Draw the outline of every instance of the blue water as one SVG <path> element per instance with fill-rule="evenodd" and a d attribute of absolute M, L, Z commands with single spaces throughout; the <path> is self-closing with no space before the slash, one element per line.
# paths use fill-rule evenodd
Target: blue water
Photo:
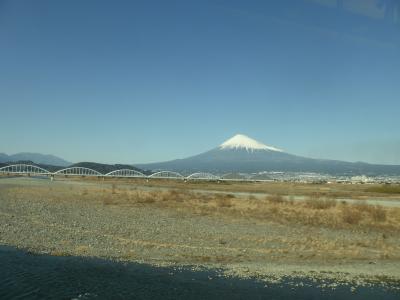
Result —
<path fill-rule="evenodd" d="M 309 286 L 295 288 L 286 282 L 265 287 L 265 283 L 254 280 L 235 279 L 219 277 L 220 272 L 200 271 L 193 271 L 189 269 L 177 270 L 173 268 L 156 268 L 145 264 L 129 263 L 118 263 L 100 259 L 76 257 L 56 257 L 45 255 L 36 255 L 9 247 L 0 247 L 0 299 L 7 299 L 220 299 L 349 299 L 382 299 L 400 300 L 400 291 L 378 287 L 359 288 L 353 293 L 347 285 L 334 290 L 318 288 L 316 283 L 308 282 Z"/>

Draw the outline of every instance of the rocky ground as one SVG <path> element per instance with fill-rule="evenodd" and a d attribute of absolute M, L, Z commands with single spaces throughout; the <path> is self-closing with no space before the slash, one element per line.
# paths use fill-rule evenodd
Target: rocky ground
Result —
<path fill-rule="evenodd" d="M 10 179 L 2 178 L 0 182 L 0 244 L 14 246 L 38 253 L 48 253 L 54 255 L 70 255 L 89 256 L 150 263 L 155 265 L 202 266 L 212 268 L 222 268 L 227 275 L 253 276 L 273 280 L 284 276 L 308 276 L 334 279 L 341 282 L 356 281 L 363 283 L 372 281 L 395 282 L 400 279 L 400 235 L 395 232 L 388 232 L 326 228 L 315 226 L 284 224 L 270 221 L 230 215 L 197 213 L 183 209 L 160 207 L 151 202 L 114 204 L 105 200 L 118 193 L 109 185 L 93 184 L 87 185 L 76 182 L 51 182 L 47 180 L 26 178 Z"/>

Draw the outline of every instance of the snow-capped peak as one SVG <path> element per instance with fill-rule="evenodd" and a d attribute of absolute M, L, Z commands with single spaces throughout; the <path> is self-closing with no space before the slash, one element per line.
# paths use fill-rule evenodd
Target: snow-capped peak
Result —
<path fill-rule="evenodd" d="M 242 134 L 238 134 L 229 139 L 219 146 L 220 149 L 244 149 L 248 151 L 260 150 L 275 151 L 281 152 L 283 151 L 279 149 L 271 146 L 268 146 L 249 137 L 245 135 Z"/>

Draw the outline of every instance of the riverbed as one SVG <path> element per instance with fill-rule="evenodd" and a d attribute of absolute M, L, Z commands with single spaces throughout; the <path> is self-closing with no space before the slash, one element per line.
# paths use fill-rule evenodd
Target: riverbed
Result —
<path fill-rule="evenodd" d="M 365 295 L 358 299 L 366 299 L 365 294 L 385 299 L 397 299 L 400 285 L 400 242 L 398 232 L 386 223 L 380 223 L 378 227 L 360 227 L 351 225 L 343 227 L 334 227 L 275 221 L 267 218 L 254 218 L 250 215 L 232 214 L 229 206 L 213 206 L 205 212 L 193 210 L 189 198 L 179 202 L 180 193 L 172 193 L 168 201 L 142 201 L 140 196 L 141 186 L 120 184 L 114 192 L 111 183 L 76 181 L 55 181 L 32 178 L 10 178 L 0 180 L 0 244 L 15 247 L 2 253 L 1 270 L 8 270 L 0 287 L 4 293 L 18 292 L 27 282 L 27 287 L 20 290 L 32 298 L 42 298 L 47 295 L 42 292 L 49 288 L 49 295 L 57 295 L 58 291 L 53 289 L 59 286 L 61 291 L 69 291 L 68 283 L 64 282 L 66 274 L 73 287 L 72 292 L 64 297 L 79 298 L 99 296 L 110 297 L 109 290 L 105 288 L 109 280 L 110 291 L 128 291 L 121 298 L 138 293 L 138 298 L 153 297 L 146 289 L 152 290 L 153 279 L 149 279 L 144 283 L 137 279 L 144 286 L 135 288 L 137 281 L 133 282 L 130 287 L 129 278 L 136 278 L 131 274 L 144 272 L 143 278 L 155 278 L 182 291 L 188 283 L 189 290 L 203 289 L 216 292 L 207 298 L 222 298 L 220 291 L 232 298 L 248 293 L 256 298 L 287 299 L 317 299 L 322 295 L 327 299 L 345 298 L 356 295 Z M 193 298 L 189 292 L 171 294 L 171 298 Z M 237 203 L 251 201 L 244 198 L 236 199 Z M 230 293 L 232 286 L 244 287 Z M 156 198 L 157 193 L 141 192 Z M 13 294 L 4 294 L 4 298 L 11 298 Z M 101 270 L 98 274 L 92 271 L 84 270 Z M 255 291 L 260 294 L 252 294 L 248 290 Z M 193 194 L 182 194 L 190 198 Z M 75 274 L 79 274 L 75 284 Z M 157 290 L 162 290 L 156 283 Z M 53 278 L 61 281 L 53 282 Z M 42 262 L 45 267 L 40 269 Z"/>

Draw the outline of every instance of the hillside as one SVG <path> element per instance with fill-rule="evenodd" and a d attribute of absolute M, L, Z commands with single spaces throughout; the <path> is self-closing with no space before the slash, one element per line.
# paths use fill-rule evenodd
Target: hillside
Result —
<path fill-rule="evenodd" d="M 280 149 L 266 145 L 243 135 L 236 135 L 219 146 L 209 151 L 191 157 L 164 162 L 145 164 L 136 164 L 139 168 L 155 170 L 169 170 L 183 173 L 200 172 L 209 172 L 217 174 L 236 172 L 255 173 L 265 171 L 302 172 L 313 172 L 330 174 L 335 175 L 359 175 L 363 174 L 370 175 L 400 175 L 400 166 L 396 165 L 378 165 L 359 162 L 355 163 L 335 160 L 317 159 L 308 158 L 287 153 Z"/>
<path fill-rule="evenodd" d="M 65 167 L 72 164 L 72 163 L 65 160 L 59 157 L 52 155 L 46 155 L 38 153 L 22 152 L 20 153 L 15 154 L 11 155 L 8 155 L 4 153 L 0 153 L 0 163 L 12 162 L 21 161 L 31 161 L 37 164 L 42 164 L 56 166 L 60 166 Z"/>

